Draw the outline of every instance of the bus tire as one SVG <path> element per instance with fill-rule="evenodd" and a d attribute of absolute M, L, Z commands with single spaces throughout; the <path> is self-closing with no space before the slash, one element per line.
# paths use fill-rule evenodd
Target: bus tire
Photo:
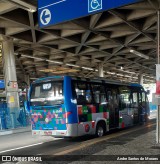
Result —
<path fill-rule="evenodd" d="M 96 131 L 95 136 L 98 137 L 102 137 L 105 133 L 105 129 L 103 124 L 99 123 L 98 123 L 96 127 Z"/>

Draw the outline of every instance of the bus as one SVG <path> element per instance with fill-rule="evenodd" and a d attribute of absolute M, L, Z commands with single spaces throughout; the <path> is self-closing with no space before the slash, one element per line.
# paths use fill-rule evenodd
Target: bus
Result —
<path fill-rule="evenodd" d="M 38 79 L 31 84 L 28 96 L 28 103 L 31 114 L 31 119 L 32 135 L 47 135 L 57 137 L 74 137 L 86 135 L 95 135 L 99 137 L 103 136 L 107 132 L 112 129 L 120 128 L 124 128 L 145 122 L 148 116 L 149 106 L 147 95 L 147 93 L 140 84 L 130 84 L 112 81 L 108 81 L 102 78 L 96 79 L 91 79 L 67 76 L 54 76 L 50 77 L 42 78 Z"/>

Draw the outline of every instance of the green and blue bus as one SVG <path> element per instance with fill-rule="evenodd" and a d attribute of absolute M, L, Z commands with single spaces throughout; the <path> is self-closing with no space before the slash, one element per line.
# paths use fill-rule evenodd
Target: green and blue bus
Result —
<path fill-rule="evenodd" d="M 115 128 L 123 128 L 135 125 L 146 121 L 148 116 L 149 110 L 149 105 L 147 95 L 147 93 L 140 84 L 127 84 L 119 82 L 112 81 L 108 81 L 102 78 L 96 79 L 92 79 L 82 78 L 67 76 L 55 76 L 51 77 L 42 78 L 38 79 L 31 84 L 30 90 L 28 96 L 28 103 L 31 113 L 31 117 L 32 135 L 46 135 L 58 137 L 74 137 L 86 135 L 95 135 L 99 137 L 104 135 L 108 131 Z"/>

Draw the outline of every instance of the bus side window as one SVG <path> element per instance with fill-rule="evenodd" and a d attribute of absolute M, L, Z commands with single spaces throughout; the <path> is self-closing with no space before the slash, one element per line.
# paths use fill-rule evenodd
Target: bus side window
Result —
<path fill-rule="evenodd" d="M 109 110 L 113 113 L 115 112 L 115 109 L 117 109 L 119 104 L 119 100 L 117 94 L 117 90 L 112 89 L 107 91 L 107 96 L 108 106 Z"/>
<path fill-rule="evenodd" d="M 142 92 L 142 105 L 145 109 L 146 103 L 146 96 L 145 92 Z"/>
<path fill-rule="evenodd" d="M 106 103 L 106 96 L 104 86 L 103 86 L 99 84 L 93 84 L 91 85 L 92 87 L 93 95 L 95 103 L 99 103 L 102 104 Z"/>
<path fill-rule="evenodd" d="M 131 95 L 130 97 L 131 94 L 130 89 L 127 87 L 119 87 L 120 96 L 120 100 L 119 105 L 120 103 L 120 109 L 123 110 L 126 108 L 130 107 L 131 105 Z"/>
<path fill-rule="evenodd" d="M 77 94 L 76 98 L 77 96 L 77 103 L 78 105 L 82 105 L 91 104 L 92 100 L 90 88 L 89 84 L 88 84 L 85 82 L 76 82 L 75 85 L 76 96 Z"/>
<path fill-rule="evenodd" d="M 142 101 L 142 95 L 139 91 L 139 102 L 141 105 Z"/>
<path fill-rule="evenodd" d="M 112 96 L 111 91 L 107 91 L 107 97 L 108 105 L 111 106 L 112 106 L 113 102 L 112 104 Z"/>
<path fill-rule="evenodd" d="M 111 92 L 111 91 L 107 91 L 107 99 L 109 103 L 112 97 Z"/>
<path fill-rule="evenodd" d="M 100 100 L 101 104 L 106 104 L 107 103 L 106 99 L 106 95 L 104 86 L 102 85 L 100 88 Z"/>
<path fill-rule="evenodd" d="M 113 103 L 116 108 L 117 108 L 119 104 L 119 100 L 117 95 L 117 91 L 113 89 L 112 92 Z"/>
<path fill-rule="evenodd" d="M 100 103 L 100 85 L 98 84 L 91 84 L 93 95 L 95 103 Z"/>
<path fill-rule="evenodd" d="M 138 96 L 136 92 L 132 93 L 133 95 L 133 104 L 132 102 L 133 107 L 138 107 Z"/>

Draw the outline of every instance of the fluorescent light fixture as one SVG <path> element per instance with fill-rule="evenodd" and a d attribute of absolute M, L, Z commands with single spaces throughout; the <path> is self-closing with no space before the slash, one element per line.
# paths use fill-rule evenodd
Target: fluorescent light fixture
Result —
<path fill-rule="evenodd" d="M 130 78 L 132 76 L 126 75 L 123 76 Z"/>
<path fill-rule="evenodd" d="M 20 0 L 7 0 L 10 2 L 18 6 L 19 7 L 23 8 L 23 9 L 28 11 L 31 12 L 36 12 L 37 10 L 38 9 L 34 6 L 30 4 Z"/>
<path fill-rule="evenodd" d="M 116 73 L 111 72 L 107 72 L 107 74 L 111 74 L 114 75 Z"/>
<path fill-rule="evenodd" d="M 35 80 L 39 78 L 31 77 L 30 78 L 31 80 Z"/>
<path fill-rule="evenodd" d="M 45 61 L 58 64 L 63 64 L 63 62 L 56 61 L 52 60 L 47 60 L 49 59 L 45 60 Z"/>
<path fill-rule="evenodd" d="M 67 63 L 66 65 L 69 66 L 76 67 L 80 67 L 80 66 L 72 64 Z"/>
<path fill-rule="evenodd" d="M 123 76 L 125 75 L 119 74 L 115 74 L 118 76 Z"/>
<path fill-rule="evenodd" d="M 44 61 L 45 61 L 58 64 L 63 64 L 63 62 L 56 61 L 52 60 L 50 60 L 43 58 L 45 59 L 41 58 L 32 56 L 24 55 L 22 54 L 21 56 L 25 57 L 39 60 Z"/>
<path fill-rule="evenodd" d="M 149 56 L 147 56 L 135 50 L 131 49 L 130 48 L 130 52 L 145 59 L 149 59 Z"/>
<path fill-rule="evenodd" d="M 38 57 L 37 57 L 25 55 L 21 55 L 21 56 L 29 58 L 35 59 L 43 61 L 46 60 Z"/>
<path fill-rule="evenodd" d="M 119 69 L 119 71 L 131 74 L 137 74 L 134 72 L 132 72 L 124 70 Z"/>
<path fill-rule="evenodd" d="M 92 70 L 91 71 L 95 69 L 87 67 L 82 67 L 82 69 L 88 70 Z"/>
<path fill-rule="evenodd" d="M 135 51 L 132 49 L 129 51 L 132 53 Z"/>

